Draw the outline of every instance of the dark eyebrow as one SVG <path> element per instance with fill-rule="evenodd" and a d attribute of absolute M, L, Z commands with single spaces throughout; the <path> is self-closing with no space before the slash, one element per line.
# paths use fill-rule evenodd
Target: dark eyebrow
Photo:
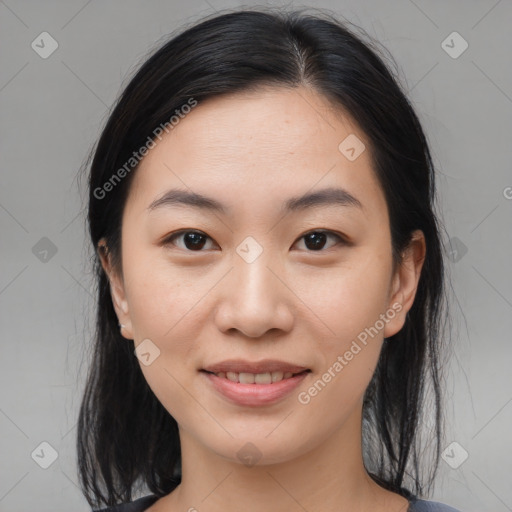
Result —
<path fill-rule="evenodd" d="M 361 202 L 346 190 L 341 188 L 326 188 L 318 191 L 291 198 L 286 201 L 283 208 L 284 212 L 300 211 L 314 207 L 326 205 L 351 206 L 363 209 Z M 218 212 L 224 214 L 230 209 L 226 206 L 214 199 L 197 193 L 185 190 L 174 189 L 167 192 L 160 197 L 154 200 L 148 207 L 149 211 L 166 206 L 181 205 L 186 205 L 198 208 Z"/>
<path fill-rule="evenodd" d="M 312 193 L 307 193 L 301 196 L 288 199 L 282 209 L 286 212 L 290 212 L 303 210 L 318 206 L 328 205 L 349 206 L 355 207 L 363 209 L 362 203 L 358 199 L 343 188 L 325 188 Z"/>
<path fill-rule="evenodd" d="M 214 211 L 221 213 L 226 213 L 227 208 L 216 200 L 197 193 L 185 190 L 173 189 L 175 190 L 170 190 L 157 199 L 152 202 L 147 208 L 149 211 L 166 206 L 181 205 L 187 205 L 207 210 Z"/>

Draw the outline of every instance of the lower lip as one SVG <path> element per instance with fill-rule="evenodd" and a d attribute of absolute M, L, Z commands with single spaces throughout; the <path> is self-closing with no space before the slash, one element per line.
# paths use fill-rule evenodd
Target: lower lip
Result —
<path fill-rule="evenodd" d="M 250 406 L 260 406 L 274 403 L 282 399 L 291 393 L 305 378 L 309 372 L 305 372 L 277 382 L 269 384 L 243 384 L 219 377 L 214 374 L 201 371 L 218 392 L 231 401 L 239 405 Z"/>

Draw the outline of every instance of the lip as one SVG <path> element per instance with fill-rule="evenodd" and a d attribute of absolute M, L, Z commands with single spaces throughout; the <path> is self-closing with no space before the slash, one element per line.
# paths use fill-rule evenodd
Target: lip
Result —
<path fill-rule="evenodd" d="M 216 391 L 235 404 L 245 406 L 255 407 L 273 404 L 283 399 L 292 393 L 306 377 L 310 371 L 305 371 L 286 379 L 269 384 L 241 384 L 202 370 L 200 374 L 204 376 Z"/>
<path fill-rule="evenodd" d="M 243 373 L 267 373 L 280 371 L 284 372 L 299 373 L 309 369 L 308 368 L 294 364 L 288 363 L 283 361 L 267 359 L 255 362 L 239 359 L 233 359 L 231 360 L 227 360 L 207 366 L 203 370 L 214 373 L 226 372 Z"/>

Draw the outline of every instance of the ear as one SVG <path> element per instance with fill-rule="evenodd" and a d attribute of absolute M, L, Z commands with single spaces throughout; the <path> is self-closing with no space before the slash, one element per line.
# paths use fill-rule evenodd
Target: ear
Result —
<path fill-rule="evenodd" d="M 133 339 L 133 333 L 131 321 L 129 314 L 128 304 L 126 298 L 124 284 L 122 277 L 112 268 L 111 256 L 106 245 L 106 241 L 103 237 L 98 243 L 97 249 L 101 264 L 110 282 L 110 291 L 114 309 L 118 318 L 118 322 L 125 327 L 120 327 L 121 335 L 127 339 Z"/>
<path fill-rule="evenodd" d="M 405 323 L 407 313 L 412 307 L 415 297 L 421 272 L 425 258 L 426 250 L 426 246 L 424 234 L 421 230 L 416 230 L 412 235 L 411 241 L 402 254 L 403 258 L 402 262 L 397 268 L 393 277 L 388 308 L 393 310 L 397 313 L 386 325 L 384 331 L 384 338 L 390 337 L 400 331 Z"/>

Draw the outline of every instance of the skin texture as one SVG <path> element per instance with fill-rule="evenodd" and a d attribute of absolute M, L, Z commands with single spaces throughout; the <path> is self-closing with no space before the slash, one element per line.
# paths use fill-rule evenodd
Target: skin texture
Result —
<path fill-rule="evenodd" d="M 407 500 L 376 485 L 365 471 L 362 458 L 361 425 L 363 396 L 376 366 L 383 340 L 399 331 L 413 302 L 425 254 L 424 236 L 419 230 L 404 255 L 403 263 L 393 274 L 390 232 L 386 201 L 372 169 L 368 140 L 355 123 L 312 90 L 302 87 L 296 89 L 272 88 L 211 99 L 198 105 L 150 151 L 136 171 L 122 219 L 122 275 L 116 272 L 100 251 L 103 266 L 110 278 L 112 298 L 125 337 L 137 346 L 148 338 L 161 352 L 151 365 L 140 367 L 153 392 L 179 424 L 183 461 L 183 480 L 176 490 L 149 508 L 150 512 L 199 511 L 360 511 L 407 511 Z M 297 389 L 276 404 L 256 407 L 235 405 L 217 393 L 199 371 L 207 365 L 233 358 L 255 361 L 269 358 L 299 364 L 312 370 Z M 358 335 L 394 306 L 402 307 L 363 348 L 308 404 L 299 403 L 298 394 L 309 389 L 349 348 Z M 281 207 L 287 199 L 330 186 L 343 187 L 362 203 L 363 209 L 346 206 L 320 206 L 282 216 Z M 229 209 L 226 215 L 181 205 L 147 211 L 149 204 L 173 187 L 214 197 Z M 350 134 L 355 134 L 367 147 L 358 158 L 350 162 L 337 147 Z M 264 251 L 250 264 L 235 251 L 248 235 L 253 237 Z M 205 233 L 204 247 L 197 249 L 183 235 L 164 246 L 163 239 L 181 228 Z M 315 230 L 330 230 L 351 242 L 347 244 L 331 235 L 316 249 L 302 237 Z M 236 453 L 248 442 L 256 446 L 262 458 L 252 467 L 243 464 Z"/>

